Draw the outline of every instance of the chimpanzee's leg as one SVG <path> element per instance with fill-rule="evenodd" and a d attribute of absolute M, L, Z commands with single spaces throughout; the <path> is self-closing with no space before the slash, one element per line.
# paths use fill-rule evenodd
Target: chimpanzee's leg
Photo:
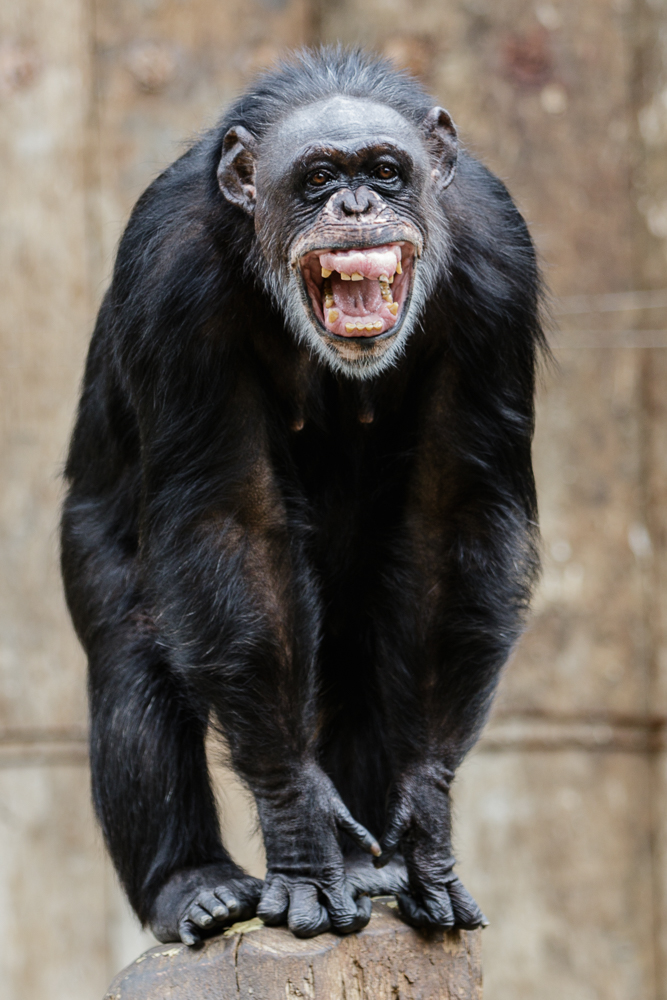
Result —
<path fill-rule="evenodd" d="M 118 521 L 118 498 L 83 498 L 72 493 L 67 501 L 63 521 L 63 570 L 70 610 L 89 658 L 90 741 L 93 800 L 111 856 L 131 903 L 142 922 L 149 923 L 158 939 L 193 942 L 219 925 L 252 916 L 259 898 L 262 883 L 243 872 L 230 858 L 222 845 L 216 809 L 209 782 L 204 744 L 207 716 L 205 703 L 195 703 L 175 674 L 139 592 L 137 563 L 126 542 L 113 527 Z M 126 529 L 133 519 L 128 516 L 119 520 Z"/>
<path fill-rule="evenodd" d="M 229 857 L 222 845 L 215 805 L 210 786 L 204 744 L 207 717 L 193 706 L 143 624 L 128 623 L 128 634 L 113 636 L 90 657 L 91 763 L 95 807 L 122 882 L 139 917 L 150 925 L 159 940 L 181 940 L 190 944 L 217 925 L 253 916 L 262 884 L 244 873 Z"/>

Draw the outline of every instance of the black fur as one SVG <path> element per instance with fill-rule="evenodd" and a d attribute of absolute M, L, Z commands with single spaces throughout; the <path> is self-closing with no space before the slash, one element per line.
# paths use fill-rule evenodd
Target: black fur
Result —
<path fill-rule="evenodd" d="M 363 890 L 395 889 L 405 918 L 416 924 L 475 926 L 483 918 L 452 872 L 448 790 L 454 771 L 481 731 L 502 666 L 520 634 L 538 565 L 536 503 L 531 461 L 536 356 L 543 343 L 538 314 L 539 283 L 531 237 L 503 184 L 463 151 L 454 181 L 439 196 L 436 224 L 446 231 L 449 249 L 417 325 L 396 365 L 362 381 L 333 371 L 294 337 L 260 273 L 263 264 L 250 217 L 223 198 L 216 177 L 223 137 L 235 125 L 258 137 L 293 109 L 339 92 L 387 104 L 418 126 L 433 104 L 416 83 L 366 54 L 323 50 L 267 75 L 235 103 L 220 123 L 150 185 L 132 213 L 94 333 L 66 472 L 69 488 L 63 516 L 62 562 L 69 608 L 90 662 L 91 758 L 95 807 L 118 872 L 136 913 L 165 941 L 180 936 L 188 943 L 228 921 L 260 911 L 269 923 L 286 919 L 298 934 L 357 929 L 369 918 Z M 204 736 L 209 720 L 224 732 L 234 768 L 257 796 L 270 870 L 265 887 L 236 868 L 223 848 L 205 761 Z M 390 868 L 374 875 L 355 845 L 370 848 L 382 834 L 383 862 L 399 851 Z M 339 837 L 350 867 L 344 882 Z M 372 833 L 352 827 L 349 813 Z"/>

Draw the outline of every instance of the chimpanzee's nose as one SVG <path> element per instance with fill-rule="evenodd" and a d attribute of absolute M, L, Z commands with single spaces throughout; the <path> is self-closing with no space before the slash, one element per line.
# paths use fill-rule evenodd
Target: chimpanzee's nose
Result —
<path fill-rule="evenodd" d="M 344 193 L 340 206 L 345 214 L 349 216 L 356 215 L 362 215 L 367 213 L 373 208 L 373 200 L 371 192 L 367 187 L 361 185 L 356 191 L 348 190 Z"/>

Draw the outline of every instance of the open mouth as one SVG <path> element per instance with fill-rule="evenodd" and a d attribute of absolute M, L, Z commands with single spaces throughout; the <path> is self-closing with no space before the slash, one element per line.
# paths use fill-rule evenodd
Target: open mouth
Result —
<path fill-rule="evenodd" d="M 301 271 L 314 315 L 329 335 L 346 338 L 371 338 L 383 336 L 399 326 L 410 294 L 416 248 L 410 242 L 397 242 L 379 246 L 354 248 L 341 250 L 319 249 L 308 253 L 300 259 Z"/>

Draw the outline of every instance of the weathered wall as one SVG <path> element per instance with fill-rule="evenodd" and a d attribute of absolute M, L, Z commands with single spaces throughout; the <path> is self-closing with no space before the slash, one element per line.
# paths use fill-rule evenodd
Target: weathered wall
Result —
<path fill-rule="evenodd" d="M 531 628 L 506 675 L 492 724 L 456 785 L 457 845 L 464 877 L 492 921 L 484 936 L 486 996 L 492 1000 L 664 1000 L 667 949 L 667 759 L 660 747 L 667 694 L 667 298 L 611 294 L 667 286 L 667 5 L 659 0 L 596 0 L 530 4 L 521 0 L 329 0 L 245 0 L 0 0 L 1 285 L 0 716 L 0 977 L 8 1000 L 76 1000 L 102 995 L 113 973 L 144 945 L 109 872 L 90 813 L 84 748 L 85 712 L 83 661 L 64 614 L 56 567 L 58 480 L 90 326 L 126 215 L 145 184 L 257 69 L 284 48 L 319 39 L 373 45 L 419 73 L 460 125 L 464 141 L 507 181 L 533 228 L 562 327 L 554 340 L 557 368 L 545 374 L 540 396 L 536 462 L 545 544 L 545 571 Z M 248 835 L 248 817 L 229 823 L 230 843 L 261 873 L 261 853 Z M 243 797 L 222 778 L 229 816 Z"/>

